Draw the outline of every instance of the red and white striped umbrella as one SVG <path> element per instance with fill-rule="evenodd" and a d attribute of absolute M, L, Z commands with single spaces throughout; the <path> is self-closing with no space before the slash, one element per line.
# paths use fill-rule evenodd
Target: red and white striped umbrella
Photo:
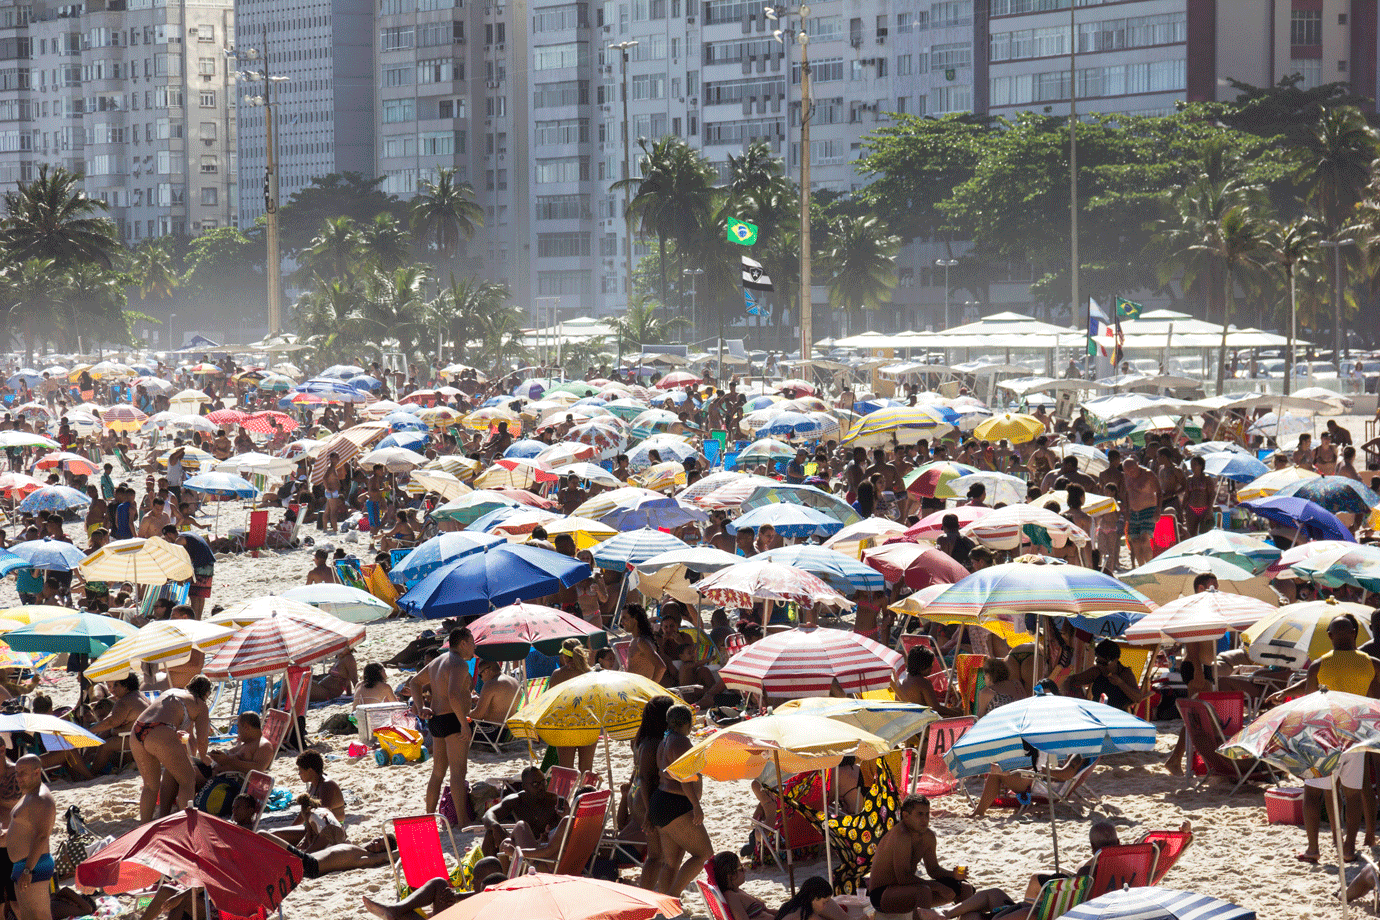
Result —
<path fill-rule="evenodd" d="M 323 483 L 330 466 L 330 456 L 334 452 L 337 464 L 346 464 L 363 451 L 365 446 L 384 437 L 389 431 L 388 427 L 380 422 L 369 422 L 341 431 L 312 450 L 314 461 L 310 478 L 311 483 L 315 485 Z"/>
<path fill-rule="evenodd" d="M 326 614 L 288 613 L 278 611 L 239 631 L 205 664 L 204 673 L 213 680 L 243 679 L 285 671 L 289 666 L 308 665 L 320 659 L 335 655 L 361 642 L 365 636 L 365 627 L 360 624 L 349 623 Z"/>
<path fill-rule="evenodd" d="M 288 432 L 295 431 L 299 426 L 298 420 L 287 414 L 275 411 L 262 411 L 246 417 L 241 425 L 244 430 L 255 433 L 264 434 L 273 434 L 277 430 Z"/>
<path fill-rule="evenodd" d="M 827 696 L 835 679 L 845 694 L 855 694 L 888 687 L 905 662 L 900 654 L 854 632 L 823 627 L 801 627 L 772 635 L 748 646 L 733 656 L 719 673 L 726 686 L 779 699 L 790 699 Z"/>
<path fill-rule="evenodd" d="M 853 604 L 813 574 L 787 565 L 749 560 L 740 564 L 727 567 L 703 579 L 694 586 L 700 595 L 711 602 L 729 607 L 748 608 L 757 600 L 793 602 L 807 608 L 817 604 L 841 608 L 851 608 Z"/>
<path fill-rule="evenodd" d="M 1278 608 L 1265 601 L 1245 595 L 1222 592 L 1214 589 L 1176 599 L 1160 607 L 1129 626 L 1125 633 L 1126 642 L 1136 645 L 1150 645 L 1168 642 L 1185 642 L 1214 641 L 1229 631 L 1239 631 L 1249 628 L 1265 617 L 1278 612 Z"/>

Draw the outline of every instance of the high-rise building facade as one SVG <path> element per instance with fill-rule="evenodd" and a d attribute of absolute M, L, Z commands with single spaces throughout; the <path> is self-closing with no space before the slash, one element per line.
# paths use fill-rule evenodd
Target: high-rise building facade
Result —
<path fill-rule="evenodd" d="M 172 234 L 193 234 L 232 222 L 237 183 L 233 83 L 222 49 L 233 27 L 232 0 L 89 0 L 85 4 L 21 0 L 0 0 L 0 185 L 31 180 L 43 162 L 83 174 L 86 193 L 108 204 L 109 212 L 127 243 Z"/>
<path fill-rule="evenodd" d="M 282 78 L 272 89 L 280 203 L 316 179 L 333 173 L 356 172 L 368 178 L 375 177 L 374 36 L 373 0 L 237 0 L 232 67 Z M 237 108 L 240 185 L 236 204 L 240 226 L 248 228 L 264 212 L 264 177 L 267 164 L 266 107 L 240 103 Z M 242 80 L 238 86 L 240 96 L 264 96 L 263 80 Z"/>

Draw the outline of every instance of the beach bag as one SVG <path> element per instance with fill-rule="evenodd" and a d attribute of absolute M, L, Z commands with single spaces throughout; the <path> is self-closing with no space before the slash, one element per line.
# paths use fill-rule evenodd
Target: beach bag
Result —
<path fill-rule="evenodd" d="M 415 729 L 399 725 L 388 725 L 374 731 L 374 737 L 384 755 L 387 763 L 421 762 L 424 758 L 424 750 L 421 733 Z"/>
<path fill-rule="evenodd" d="M 234 799 L 243 790 L 244 776 L 238 773 L 225 773 L 214 776 L 197 794 L 194 803 L 197 809 L 214 816 L 228 819 L 231 813 Z"/>
<path fill-rule="evenodd" d="M 73 805 L 68 808 L 65 816 L 66 836 L 53 851 L 54 863 L 54 878 L 65 879 L 75 875 L 76 867 L 97 849 L 98 838 L 86 828 L 78 806 Z"/>

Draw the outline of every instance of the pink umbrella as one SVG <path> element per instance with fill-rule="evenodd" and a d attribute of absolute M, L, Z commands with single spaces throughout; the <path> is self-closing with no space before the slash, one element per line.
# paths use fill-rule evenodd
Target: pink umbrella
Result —
<path fill-rule="evenodd" d="M 882 573 L 888 583 L 903 581 L 915 591 L 935 584 L 953 584 L 965 578 L 970 572 L 941 550 L 927 544 L 898 542 L 862 551 L 862 561 Z"/>
<path fill-rule="evenodd" d="M 994 510 L 985 506 L 963 505 L 957 507 L 935 512 L 923 518 L 904 532 L 888 542 L 928 540 L 936 540 L 943 533 L 942 522 L 944 515 L 956 514 L 961 528 L 980 519 Z"/>
<path fill-rule="evenodd" d="M 807 608 L 817 604 L 841 608 L 852 607 L 850 602 L 820 579 L 804 570 L 781 564 L 749 560 L 742 563 L 727 567 L 705 578 L 694 586 L 701 596 L 717 604 L 740 608 L 749 608 L 758 600 L 771 600 L 795 603 Z"/>
<path fill-rule="evenodd" d="M 1358 543 L 1333 540 L 1315 540 L 1310 542 L 1291 547 L 1283 552 L 1281 556 L 1266 569 L 1266 575 L 1272 578 L 1288 578 L 1294 576 L 1290 568 L 1295 564 L 1300 563 L 1324 553 L 1341 550 L 1356 550 Z"/>
<path fill-rule="evenodd" d="M 298 421 L 291 416 L 281 412 L 273 411 L 263 411 L 247 417 L 241 424 L 243 429 L 250 432 L 262 434 L 273 434 L 277 430 L 288 432 L 295 431 L 299 426 Z"/>
<path fill-rule="evenodd" d="M 748 646 L 733 656 L 719 673 L 725 685 L 772 698 L 804 698 L 828 695 L 835 679 L 845 694 L 855 694 L 887 687 L 905 662 L 900 654 L 854 632 L 820 627 L 801 627 L 772 635 Z"/>
<path fill-rule="evenodd" d="M 10 499 L 19 499 L 43 487 L 44 483 L 34 478 L 21 473 L 13 472 L 11 473 L 0 473 L 0 492 Z"/>
<path fill-rule="evenodd" d="M 62 451 L 54 451 L 41 456 L 34 465 L 36 469 L 50 469 L 60 467 L 74 474 L 90 476 L 99 472 L 100 467 L 85 457 L 74 453 Z"/>
<path fill-rule="evenodd" d="M 1214 641 L 1227 632 L 1247 629 L 1265 617 L 1278 612 L 1278 608 L 1267 602 L 1245 595 L 1220 592 L 1214 589 L 1176 599 L 1160 607 L 1127 628 L 1124 637 L 1129 644 L 1142 645 L 1159 644 L 1167 639 L 1176 642 Z"/>
<path fill-rule="evenodd" d="M 802 379 L 795 378 L 784 380 L 774 388 L 780 392 L 788 393 L 794 397 L 803 396 L 813 396 L 817 395 L 817 391 L 814 385 Z"/>
<path fill-rule="evenodd" d="M 486 660 L 507 661 L 523 660 L 533 647 L 545 654 L 555 654 L 566 639 L 576 637 L 583 639 L 603 634 L 603 630 L 577 617 L 557 609 L 537 604 L 516 603 L 495 610 L 476 619 L 469 624 L 475 643 L 478 656 Z"/>
<path fill-rule="evenodd" d="M 217 425 L 241 425 L 250 416 L 242 411 L 230 408 L 216 410 L 210 413 L 206 416 L 207 420 Z"/>
<path fill-rule="evenodd" d="M 697 375 L 683 371 L 676 371 L 667 374 L 655 384 L 656 388 L 664 390 L 675 389 L 699 384 L 702 380 Z"/>

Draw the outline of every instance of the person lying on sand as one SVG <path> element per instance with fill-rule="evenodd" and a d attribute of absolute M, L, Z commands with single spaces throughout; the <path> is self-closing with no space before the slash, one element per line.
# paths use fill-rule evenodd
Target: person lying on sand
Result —
<path fill-rule="evenodd" d="M 346 843 L 338 844 L 314 853 L 308 853 L 293 846 L 269 831 L 261 830 L 255 832 L 302 860 L 304 878 L 316 878 L 329 873 L 382 866 L 388 864 L 387 846 L 383 837 L 378 837 L 367 842 L 363 847 Z M 251 796 L 243 793 L 235 797 L 232 805 L 231 820 L 236 824 L 246 829 L 252 830 L 258 802 Z M 140 920 L 153 920 L 147 917 Z"/>
<path fill-rule="evenodd" d="M 484 857 L 475 864 L 472 875 L 476 879 L 474 891 L 468 892 L 457 892 L 450 884 L 448 879 L 436 878 L 425 883 L 402 900 L 392 904 L 375 901 L 366 896 L 362 898 L 364 907 L 371 913 L 385 920 L 400 920 L 411 917 L 414 912 L 430 907 L 432 917 L 459 902 L 506 880 L 501 868 L 501 862 L 495 857 Z"/>

